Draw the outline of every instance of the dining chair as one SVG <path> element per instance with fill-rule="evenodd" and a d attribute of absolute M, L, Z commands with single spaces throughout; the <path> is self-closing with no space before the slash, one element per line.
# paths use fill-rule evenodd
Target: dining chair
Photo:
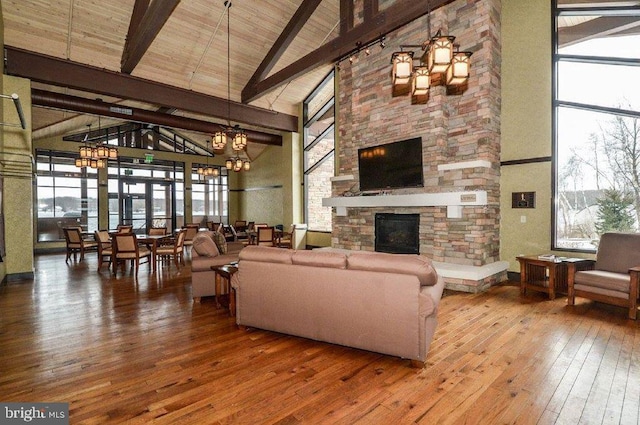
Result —
<path fill-rule="evenodd" d="M 133 225 L 130 225 L 118 224 L 116 229 L 117 233 L 131 233 L 133 230 Z"/>
<path fill-rule="evenodd" d="M 116 274 L 119 265 L 123 263 L 123 271 L 124 269 L 124 263 L 129 259 L 135 268 L 135 274 L 137 277 L 139 268 L 142 259 L 146 258 L 149 265 L 149 270 L 151 270 L 151 259 L 152 251 L 145 246 L 139 246 L 135 233 L 118 233 L 113 236 L 113 246 L 114 254 L 112 255 L 113 265 L 113 273 Z"/>
<path fill-rule="evenodd" d="M 150 227 L 147 232 L 148 235 L 166 235 L 167 233 L 167 228 L 165 227 Z"/>
<path fill-rule="evenodd" d="M 184 243 L 186 232 L 187 231 L 182 229 L 178 231 L 178 232 L 172 244 L 162 245 L 156 248 L 156 261 L 160 261 L 169 260 L 173 258 L 177 268 L 180 268 L 180 264 L 185 265 L 184 258 Z"/>
<path fill-rule="evenodd" d="M 199 225 L 197 224 L 188 224 L 182 227 L 183 228 L 181 229 L 185 231 L 185 235 L 183 244 L 184 248 L 193 246 L 193 240 L 199 230 Z"/>
<path fill-rule="evenodd" d="M 67 227 L 63 228 L 66 244 L 66 262 L 68 263 L 72 253 L 76 262 L 77 257 L 77 253 L 80 253 L 80 261 L 84 260 L 84 255 L 87 250 L 97 249 L 98 244 L 97 242 L 83 239 L 82 235 L 81 228 L 77 227 Z"/>
<path fill-rule="evenodd" d="M 275 246 L 274 239 L 274 232 L 275 230 L 273 226 L 269 226 L 265 227 L 257 227 L 257 236 L 256 245 L 271 246 Z"/>
<path fill-rule="evenodd" d="M 108 268 L 110 268 L 112 261 L 113 248 L 110 236 L 108 230 L 95 230 L 94 235 L 95 241 L 97 242 L 98 258 L 98 269 L 101 270 L 105 258 L 108 262 Z"/>
<path fill-rule="evenodd" d="M 279 235 L 280 236 L 276 235 L 276 246 L 282 248 L 286 248 L 290 249 L 293 247 L 293 243 L 295 232 L 295 224 L 292 224 L 288 232 L 283 232 Z"/>

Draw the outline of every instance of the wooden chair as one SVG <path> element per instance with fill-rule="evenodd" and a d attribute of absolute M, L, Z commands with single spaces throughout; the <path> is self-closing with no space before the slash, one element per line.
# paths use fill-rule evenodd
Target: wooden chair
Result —
<path fill-rule="evenodd" d="M 108 230 L 98 230 L 93 233 L 96 243 L 97 241 L 98 259 L 98 269 L 101 270 L 105 258 L 108 262 L 108 268 L 110 268 L 112 261 L 113 248 L 110 236 Z"/>
<path fill-rule="evenodd" d="M 133 225 L 127 225 L 119 224 L 116 229 L 117 233 L 131 233 L 133 230 Z"/>
<path fill-rule="evenodd" d="M 265 227 L 257 227 L 257 236 L 256 245 L 271 246 L 275 246 L 274 239 L 275 228 L 272 226 Z"/>
<path fill-rule="evenodd" d="M 66 244 L 66 258 L 65 262 L 68 263 L 72 253 L 76 262 L 77 257 L 77 253 L 80 253 L 80 260 L 81 262 L 84 258 L 85 251 L 90 250 L 97 249 L 98 245 L 98 242 L 83 239 L 81 229 L 78 227 L 69 227 L 63 228 Z"/>
<path fill-rule="evenodd" d="M 148 229 L 148 235 L 166 235 L 167 233 L 167 228 L 165 227 L 152 227 Z"/>
<path fill-rule="evenodd" d="M 596 256 L 596 261 L 574 263 L 568 262 L 568 305 L 575 305 L 575 297 L 581 297 L 604 303 L 620 306 L 627 309 L 629 319 L 635 320 L 637 316 L 640 274 L 640 233 L 606 233 L 601 236 Z M 576 269 L 581 266 L 581 270 Z"/>
<path fill-rule="evenodd" d="M 140 264 L 142 259 L 146 258 L 149 265 L 149 270 L 151 270 L 151 261 L 152 251 L 148 248 L 144 246 L 140 246 L 137 241 L 137 236 L 133 233 L 118 233 L 113 236 L 113 253 L 112 257 L 113 263 L 113 273 L 116 274 L 118 266 L 122 263 L 124 268 L 124 262 L 130 260 L 135 269 L 135 274 L 137 277 Z"/>
<path fill-rule="evenodd" d="M 181 229 L 185 231 L 185 235 L 183 245 L 185 248 L 188 247 L 192 247 L 194 238 L 198 232 L 200 227 L 199 224 L 188 224 L 184 226 Z"/>
<path fill-rule="evenodd" d="M 156 252 L 156 261 L 160 261 L 169 260 L 173 258 L 177 268 L 179 268 L 180 264 L 185 265 L 184 258 L 184 242 L 186 234 L 186 230 L 181 229 L 176 236 L 172 244 L 164 245 L 157 247 Z"/>
<path fill-rule="evenodd" d="M 236 220 L 233 225 L 233 226 L 238 234 L 240 232 L 245 232 L 247 228 L 247 221 L 245 220 Z"/>
<path fill-rule="evenodd" d="M 295 224 L 292 224 L 288 232 L 282 232 L 281 236 L 276 238 L 276 246 L 282 248 L 286 248 L 290 249 L 293 247 L 293 243 L 295 232 Z"/>

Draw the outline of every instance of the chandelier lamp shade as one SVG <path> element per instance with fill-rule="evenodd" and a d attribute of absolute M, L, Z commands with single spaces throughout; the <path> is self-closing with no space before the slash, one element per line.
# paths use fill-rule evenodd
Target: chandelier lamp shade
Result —
<path fill-rule="evenodd" d="M 413 68 L 413 58 L 414 52 L 406 52 L 402 51 L 400 52 L 396 52 L 392 54 L 392 62 L 393 66 L 392 75 L 394 85 L 404 85 L 409 83 L 411 79 Z"/>

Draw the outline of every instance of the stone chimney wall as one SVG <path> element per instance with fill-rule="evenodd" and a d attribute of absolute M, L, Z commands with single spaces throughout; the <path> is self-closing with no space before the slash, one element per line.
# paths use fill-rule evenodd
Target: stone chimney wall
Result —
<path fill-rule="evenodd" d="M 377 212 L 420 213 L 420 252 L 436 261 L 473 266 L 481 266 L 499 260 L 500 84 L 500 0 L 477 1 L 457 0 L 431 13 L 432 36 L 440 28 L 443 34 L 455 36 L 460 51 L 471 51 L 471 75 L 463 93 L 448 93 L 445 86 L 432 86 L 427 104 L 412 104 L 411 95 L 392 97 L 390 57 L 394 51 L 400 51 L 400 45 L 420 45 L 430 36 L 427 32 L 427 15 L 386 36 L 386 49 L 374 45 L 368 57 L 362 51 L 353 63 L 341 61 L 337 75 L 339 82 L 338 114 L 339 136 L 337 151 L 339 166 L 337 175 L 343 177 L 333 182 L 332 197 L 342 196 L 345 192 L 359 190 L 357 149 L 421 136 L 423 143 L 424 188 L 394 189 L 390 194 L 435 193 L 485 190 L 488 196 L 487 205 L 462 207 L 462 218 L 447 218 L 447 207 L 390 207 L 348 208 L 346 217 L 333 214 L 332 245 L 336 248 L 374 251 L 374 217 Z M 465 167 L 469 161 L 483 161 L 480 167 L 477 162 Z M 438 169 L 452 164 L 454 169 Z M 418 58 L 423 52 L 414 48 Z"/>

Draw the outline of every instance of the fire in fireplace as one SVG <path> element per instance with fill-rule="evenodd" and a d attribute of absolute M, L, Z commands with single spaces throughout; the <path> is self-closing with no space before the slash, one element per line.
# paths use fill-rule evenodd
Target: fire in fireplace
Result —
<path fill-rule="evenodd" d="M 375 251 L 380 252 L 403 254 L 419 254 L 419 230 L 420 214 L 415 214 L 375 213 Z"/>

